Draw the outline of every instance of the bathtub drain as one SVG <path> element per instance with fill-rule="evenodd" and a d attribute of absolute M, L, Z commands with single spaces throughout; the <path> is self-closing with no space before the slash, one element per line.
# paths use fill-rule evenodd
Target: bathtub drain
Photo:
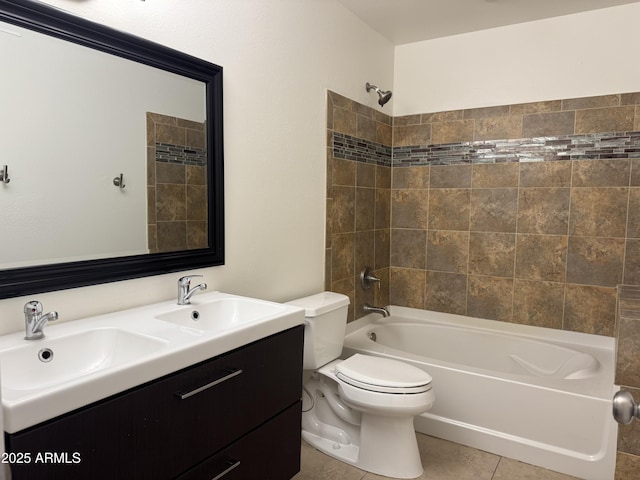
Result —
<path fill-rule="evenodd" d="M 377 337 L 375 332 L 370 332 L 368 336 L 369 336 L 369 339 L 375 342 L 377 341 Z"/>

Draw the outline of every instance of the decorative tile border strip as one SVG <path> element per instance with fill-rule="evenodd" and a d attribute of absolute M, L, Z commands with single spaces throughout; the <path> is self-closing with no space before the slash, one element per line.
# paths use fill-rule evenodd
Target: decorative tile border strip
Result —
<path fill-rule="evenodd" d="M 392 167 L 422 165 L 445 165 L 471 163 L 539 162 L 546 161 L 616 158 L 640 158 L 640 131 L 621 132 L 529 138 L 521 139 L 467 142 L 433 145 L 425 145 L 398 147 L 393 148 L 392 157 Z"/>
<path fill-rule="evenodd" d="M 203 149 L 162 143 L 156 143 L 156 161 L 175 164 L 203 166 L 207 164 L 207 150 Z"/>
<path fill-rule="evenodd" d="M 366 140 L 335 132 L 333 134 L 333 157 L 384 166 L 391 166 L 392 154 L 392 147 Z"/>

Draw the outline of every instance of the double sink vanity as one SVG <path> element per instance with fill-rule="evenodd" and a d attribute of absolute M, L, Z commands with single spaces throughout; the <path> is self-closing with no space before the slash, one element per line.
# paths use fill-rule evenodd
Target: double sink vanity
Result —
<path fill-rule="evenodd" d="M 6 448 L 14 479 L 172 479 L 291 478 L 299 469 L 303 329 L 304 311 L 292 306 L 216 292 L 195 295 L 190 304 L 178 305 L 176 300 L 75 321 L 46 325 L 44 339 L 25 340 L 22 332 L 0 337 L 0 362 Z"/>

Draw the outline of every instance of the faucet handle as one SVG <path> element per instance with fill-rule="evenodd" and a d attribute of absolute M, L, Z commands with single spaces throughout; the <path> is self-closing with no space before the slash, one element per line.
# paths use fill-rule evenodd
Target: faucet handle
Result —
<path fill-rule="evenodd" d="M 41 314 L 43 311 L 43 307 L 41 302 L 37 301 L 28 301 L 24 306 L 24 313 L 33 315 L 36 314 Z"/>
<path fill-rule="evenodd" d="M 193 278 L 199 277 L 203 277 L 203 275 L 188 275 L 181 277 L 178 281 L 179 285 L 184 285 L 188 286 Z"/>
<path fill-rule="evenodd" d="M 365 290 L 369 290 L 374 282 L 378 284 L 379 291 L 381 287 L 381 280 L 373 274 L 371 267 L 365 267 L 360 274 L 361 287 Z"/>

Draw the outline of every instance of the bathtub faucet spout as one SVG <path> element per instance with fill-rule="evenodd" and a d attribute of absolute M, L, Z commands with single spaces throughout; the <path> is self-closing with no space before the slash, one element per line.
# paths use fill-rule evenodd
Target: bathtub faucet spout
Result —
<path fill-rule="evenodd" d="M 370 313 L 368 312 L 373 312 L 382 314 L 384 318 L 390 316 L 390 314 L 387 308 L 388 307 L 378 307 L 372 306 L 368 304 L 365 304 L 363 308 L 365 312 Z"/>

